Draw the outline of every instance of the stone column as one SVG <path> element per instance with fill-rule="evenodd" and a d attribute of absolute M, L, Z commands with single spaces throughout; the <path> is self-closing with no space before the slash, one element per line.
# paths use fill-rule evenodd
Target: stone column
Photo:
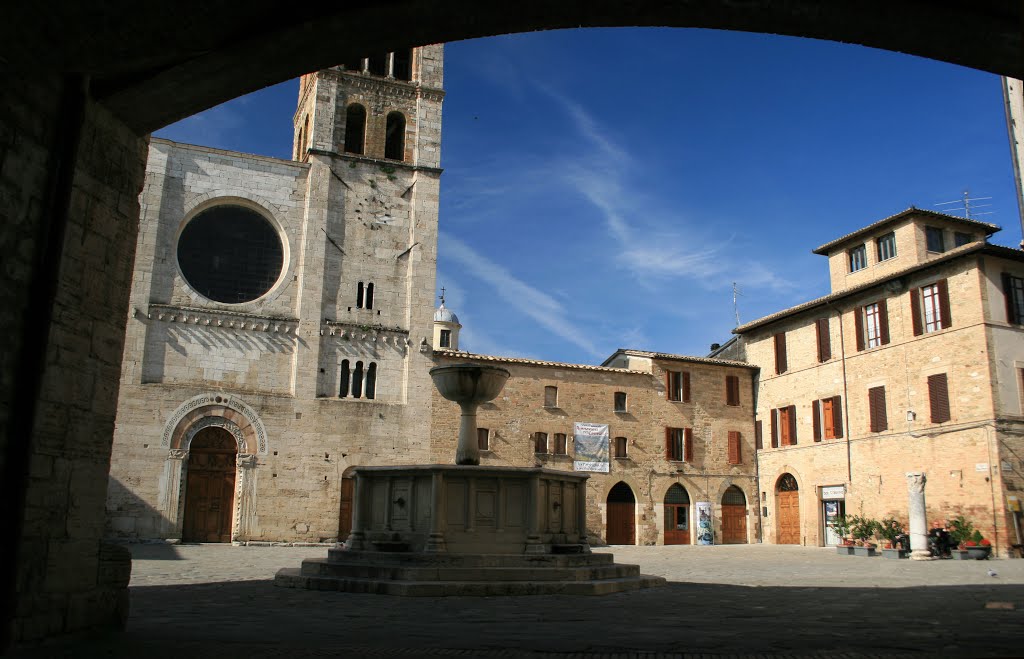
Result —
<path fill-rule="evenodd" d="M 354 475 L 355 479 L 354 494 L 352 531 L 347 546 L 349 550 L 366 550 L 366 526 L 368 522 L 368 502 L 370 494 L 370 486 L 369 479 L 365 476 L 361 475 L 357 469 Z"/>
<path fill-rule="evenodd" d="M 524 553 L 529 554 L 540 554 L 547 553 L 541 541 L 539 529 L 539 508 L 541 504 L 540 497 L 540 480 L 539 473 L 534 473 L 529 477 L 527 488 L 527 535 Z"/>
<path fill-rule="evenodd" d="M 912 551 L 910 558 L 914 560 L 932 560 L 931 554 L 928 549 L 927 534 L 927 525 L 925 495 L 924 491 L 927 477 L 921 472 L 907 472 L 906 477 L 908 482 L 909 498 L 909 527 L 911 547 Z"/>
<path fill-rule="evenodd" d="M 438 553 L 448 552 L 444 533 L 444 522 L 445 516 L 444 503 L 444 486 L 443 473 L 436 471 L 432 474 L 431 491 L 431 498 L 432 502 L 431 509 L 430 531 L 423 551 Z"/>
<path fill-rule="evenodd" d="M 238 454 L 236 458 L 236 473 L 237 481 L 236 490 L 238 499 L 235 506 L 235 522 L 232 537 L 233 542 L 251 540 L 252 526 L 255 516 L 255 487 L 257 460 L 256 454 Z"/>
<path fill-rule="evenodd" d="M 170 449 L 164 464 L 163 472 L 161 476 L 158 500 L 158 507 L 163 519 L 163 535 L 165 539 L 180 539 L 182 534 L 182 526 L 181 511 L 183 502 L 181 497 L 182 479 L 185 465 L 188 459 L 188 451 L 180 449 Z"/>

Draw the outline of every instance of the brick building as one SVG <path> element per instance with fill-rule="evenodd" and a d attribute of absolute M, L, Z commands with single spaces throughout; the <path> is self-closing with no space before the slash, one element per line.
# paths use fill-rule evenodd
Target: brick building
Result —
<path fill-rule="evenodd" d="M 928 520 L 964 514 L 1004 554 L 1010 545 L 1020 544 L 1019 521 L 1009 507 L 1024 485 L 1024 416 L 1022 412 L 1024 370 L 1024 252 L 986 243 L 997 226 L 912 208 L 815 249 L 829 260 L 832 293 L 737 327 L 738 338 L 718 353 L 759 366 L 756 418 L 763 531 L 765 542 L 813 545 L 835 544 L 837 540 L 826 521 L 834 513 L 862 514 L 877 518 L 892 515 L 907 522 L 907 472 L 925 472 Z"/>
<path fill-rule="evenodd" d="M 433 389 L 429 375 L 437 233 L 443 60 L 442 45 L 368 58 L 302 77 L 294 125 L 294 160 L 281 160 L 153 139 L 150 146 L 141 213 L 107 501 L 107 534 L 122 537 L 223 541 L 273 540 L 322 541 L 345 533 L 339 511 L 352 465 L 428 460 L 429 429 L 422 421 Z"/>

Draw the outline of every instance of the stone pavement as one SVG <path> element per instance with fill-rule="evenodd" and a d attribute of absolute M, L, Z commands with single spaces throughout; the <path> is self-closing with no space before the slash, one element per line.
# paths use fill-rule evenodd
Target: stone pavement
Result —
<path fill-rule="evenodd" d="M 297 566 L 302 558 L 325 556 L 326 548 L 133 545 L 132 614 L 126 633 L 61 639 L 18 650 L 16 657 L 307 657 L 332 656 L 369 657 L 459 656 L 464 657 L 711 657 L 1024 656 L 1024 560 L 910 562 L 839 556 L 829 549 L 761 545 L 708 547 L 613 547 L 617 562 L 640 564 L 644 573 L 667 577 L 667 587 L 600 597 L 539 596 L 512 598 L 408 598 L 274 588 L 270 580 L 278 567 Z"/>

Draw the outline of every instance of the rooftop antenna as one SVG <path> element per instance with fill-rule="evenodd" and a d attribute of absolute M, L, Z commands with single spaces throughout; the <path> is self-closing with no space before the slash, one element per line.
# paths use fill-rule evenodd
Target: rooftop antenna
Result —
<path fill-rule="evenodd" d="M 991 207 L 993 204 L 972 204 L 972 202 L 989 200 L 993 197 L 969 197 L 969 190 L 964 190 L 962 199 L 935 204 L 936 207 L 957 204 L 955 207 L 942 209 L 942 211 L 950 214 L 962 212 L 967 219 L 973 219 L 978 216 L 983 215 L 989 215 L 995 213 L 992 211 L 977 211 L 976 208 Z"/>
<path fill-rule="evenodd" d="M 742 295 L 737 286 L 737 282 L 733 282 L 732 288 L 733 294 L 733 302 L 736 327 L 740 327 L 740 318 L 738 310 L 738 296 Z"/>

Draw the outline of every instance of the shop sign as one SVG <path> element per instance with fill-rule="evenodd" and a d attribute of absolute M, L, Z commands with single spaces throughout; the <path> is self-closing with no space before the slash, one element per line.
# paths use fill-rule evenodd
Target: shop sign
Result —
<path fill-rule="evenodd" d="M 838 486 L 826 486 L 821 488 L 821 498 L 824 500 L 828 500 L 845 499 L 845 485 L 840 485 Z"/>

